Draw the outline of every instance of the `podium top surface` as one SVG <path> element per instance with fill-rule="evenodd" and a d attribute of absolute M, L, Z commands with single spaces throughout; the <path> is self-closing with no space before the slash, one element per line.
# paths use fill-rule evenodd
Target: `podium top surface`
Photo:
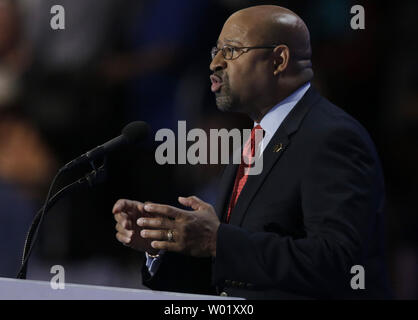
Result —
<path fill-rule="evenodd" d="M 5 278 L 0 278 L 0 300 L 221 300 L 232 299 L 236 300 L 241 298 L 222 297 L 218 296 L 188 294 L 158 291 L 123 288 L 113 287 L 84 285 L 76 284 L 65 284 L 65 289 L 53 289 L 49 281 L 22 280 Z"/>

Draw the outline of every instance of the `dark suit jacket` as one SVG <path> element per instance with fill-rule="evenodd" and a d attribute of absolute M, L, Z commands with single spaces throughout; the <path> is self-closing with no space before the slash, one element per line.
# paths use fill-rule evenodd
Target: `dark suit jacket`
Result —
<path fill-rule="evenodd" d="M 249 177 L 233 210 L 229 224 L 222 223 L 218 231 L 216 259 L 193 258 L 174 253 L 166 253 L 154 278 L 143 267 L 143 280 L 145 285 L 157 290 L 218 294 L 222 291 L 229 295 L 253 299 L 356 298 L 389 298 L 385 278 L 382 241 L 384 194 L 384 184 L 381 166 L 373 143 L 365 129 L 353 118 L 321 96 L 311 87 L 282 123 L 264 151 L 263 172 L 259 175 Z M 238 165 L 228 165 L 222 176 L 216 210 L 221 220 L 224 221 Z M 365 289 L 353 290 L 350 284 L 355 275 L 350 272 L 353 265 L 362 265 L 365 271 Z"/>

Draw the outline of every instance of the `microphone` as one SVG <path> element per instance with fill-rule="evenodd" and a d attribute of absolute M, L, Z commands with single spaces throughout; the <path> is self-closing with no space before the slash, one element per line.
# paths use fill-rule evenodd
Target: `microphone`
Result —
<path fill-rule="evenodd" d="M 134 144 L 145 139 L 150 131 L 150 127 L 147 123 L 140 121 L 136 121 L 130 123 L 123 128 L 121 135 L 89 151 L 68 163 L 59 170 L 52 181 L 44 204 L 35 216 L 27 234 L 24 247 L 21 267 L 17 276 L 18 279 L 26 279 L 27 267 L 28 263 L 34 244 L 36 240 L 39 228 L 44 218 L 46 211 L 60 198 L 64 195 L 81 186 L 85 186 L 87 182 L 90 187 L 97 183 L 103 182 L 100 177 L 103 176 L 104 166 L 94 170 L 83 178 L 80 179 L 63 188 L 59 191 L 51 198 L 51 192 L 56 181 L 61 174 L 65 171 L 83 163 L 92 161 L 113 151 L 125 145 Z"/>
<path fill-rule="evenodd" d="M 93 161 L 100 157 L 109 153 L 123 146 L 137 143 L 145 139 L 148 135 L 150 131 L 150 128 L 148 124 L 142 121 L 134 121 L 125 126 L 122 130 L 122 134 L 110 140 L 103 144 L 98 146 L 87 152 L 75 159 L 67 163 L 62 169 L 62 171 L 68 170 L 74 167 L 84 163 Z"/>

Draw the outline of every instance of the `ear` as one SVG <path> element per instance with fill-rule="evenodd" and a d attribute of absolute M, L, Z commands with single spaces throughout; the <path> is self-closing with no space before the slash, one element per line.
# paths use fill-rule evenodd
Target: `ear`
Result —
<path fill-rule="evenodd" d="M 280 45 L 276 47 L 275 47 L 273 51 L 273 59 L 274 75 L 276 76 L 283 72 L 287 67 L 289 63 L 290 55 L 289 48 L 285 45 Z"/>

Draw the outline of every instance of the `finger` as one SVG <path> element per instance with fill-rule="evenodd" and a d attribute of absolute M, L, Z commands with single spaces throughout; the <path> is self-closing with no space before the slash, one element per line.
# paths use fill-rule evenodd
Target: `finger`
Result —
<path fill-rule="evenodd" d="M 146 212 L 153 213 L 158 213 L 165 216 L 172 218 L 176 218 L 180 215 L 185 213 L 185 211 L 171 206 L 159 204 L 151 203 L 145 203 L 144 208 Z"/>
<path fill-rule="evenodd" d="M 137 210 L 141 212 L 142 214 L 144 211 L 144 203 L 140 202 L 137 202 L 136 206 Z"/>
<path fill-rule="evenodd" d="M 131 242 L 131 238 L 124 235 L 118 232 L 117 234 L 116 232 L 116 237 L 118 241 L 126 245 L 129 245 Z"/>
<path fill-rule="evenodd" d="M 131 201 L 126 199 L 119 199 L 114 205 L 112 211 L 112 213 L 116 214 L 122 211 L 127 207 L 128 207 Z"/>
<path fill-rule="evenodd" d="M 141 237 L 145 239 L 162 240 L 168 240 L 168 237 L 167 230 L 142 230 L 140 233 Z"/>
<path fill-rule="evenodd" d="M 146 211 L 145 212 L 144 205 L 146 204 L 139 202 L 138 202 L 137 206 L 137 210 L 138 210 L 140 214 L 139 216 L 146 217 L 154 217 L 158 214 L 151 214 Z"/>
<path fill-rule="evenodd" d="M 175 222 L 166 218 L 146 218 L 142 217 L 137 220 L 137 225 L 144 228 L 150 227 L 148 228 L 170 229 L 173 229 L 175 226 Z"/>
<path fill-rule="evenodd" d="M 130 210 L 132 211 L 136 211 L 140 202 L 126 199 L 119 199 L 115 204 L 113 207 L 112 211 L 114 214 L 118 213 L 122 211 L 126 211 Z"/>
<path fill-rule="evenodd" d="M 132 227 L 133 225 L 132 221 L 127 214 L 123 213 L 123 215 L 119 222 L 118 222 L 122 227 L 126 229 L 130 230 L 134 229 Z"/>
<path fill-rule="evenodd" d="M 124 221 L 128 221 L 129 219 L 128 215 L 126 213 L 123 212 L 119 213 L 118 213 L 114 215 L 115 222 L 116 220 L 118 223 L 122 223 Z"/>
<path fill-rule="evenodd" d="M 133 235 L 133 231 L 131 230 L 126 229 L 126 228 L 119 223 L 117 223 L 115 227 L 115 228 L 117 231 L 125 236 L 131 237 Z"/>
<path fill-rule="evenodd" d="M 154 249 L 164 250 L 168 251 L 179 252 L 180 250 L 180 248 L 178 244 L 174 242 L 162 241 L 153 241 L 152 240 L 151 245 Z"/>
<path fill-rule="evenodd" d="M 188 197 L 178 197 L 178 202 L 187 207 L 190 207 L 195 210 L 198 210 L 206 206 L 208 204 L 195 196 L 192 196 Z"/>

